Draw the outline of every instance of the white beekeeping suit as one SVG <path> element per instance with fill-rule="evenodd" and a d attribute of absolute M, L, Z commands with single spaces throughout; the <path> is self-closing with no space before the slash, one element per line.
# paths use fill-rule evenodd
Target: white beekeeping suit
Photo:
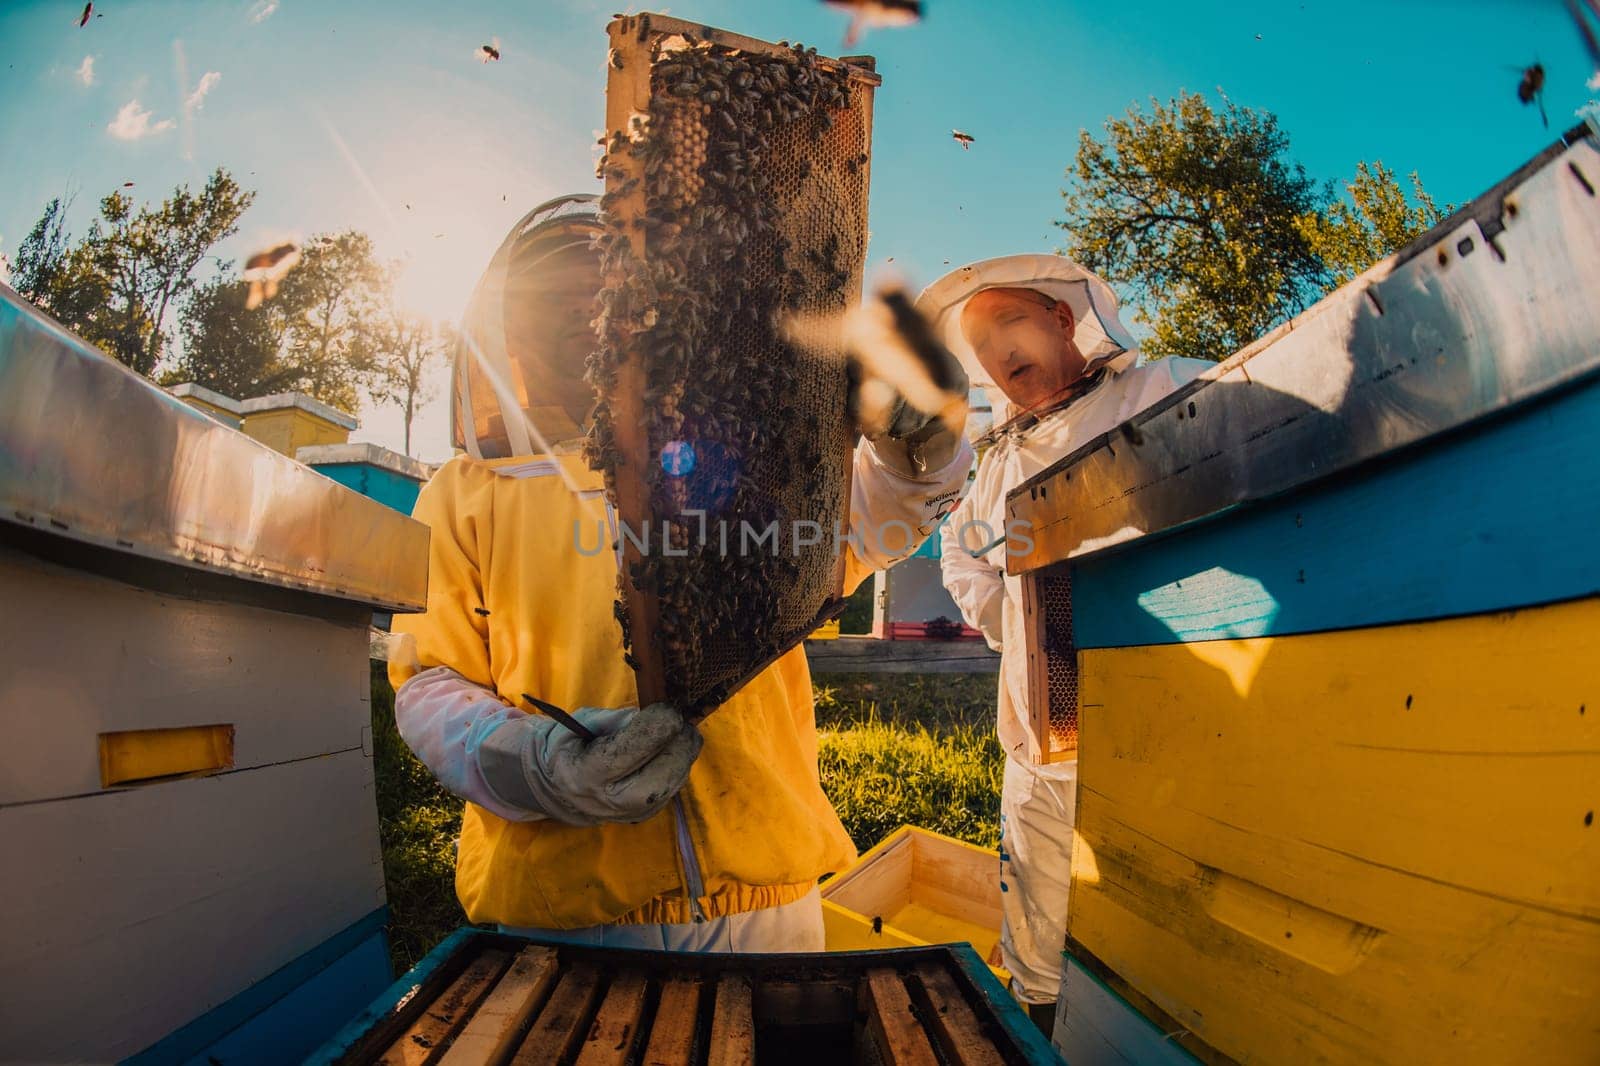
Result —
<path fill-rule="evenodd" d="M 1016 432 L 1002 433 L 981 460 L 970 491 L 941 530 L 943 581 L 968 623 L 981 630 L 990 646 L 1002 654 L 997 705 L 999 738 L 1006 755 L 1001 818 L 1002 955 L 1018 997 L 1031 1004 L 1047 1004 L 1057 999 L 1065 934 L 1075 809 L 1077 759 L 1040 766 L 1038 740 L 1031 735 L 1020 579 L 1005 574 L 1005 545 L 974 556 L 1006 533 L 1005 499 L 1011 490 L 1080 446 L 1155 403 L 1214 364 L 1199 360 L 1171 358 L 1145 364 L 1117 315 L 1116 299 L 1104 281 L 1067 258 L 1050 255 L 1019 255 L 983 261 L 954 270 L 924 291 L 917 303 L 967 369 L 973 383 L 988 390 L 998 427 L 1017 412 L 986 374 L 959 329 L 962 310 L 970 297 L 989 288 L 1028 288 L 1069 304 L 1075 321 L 1074 341 L 1089 364 L 1082 379 L 1088 390 L 1069 405 Z"/>

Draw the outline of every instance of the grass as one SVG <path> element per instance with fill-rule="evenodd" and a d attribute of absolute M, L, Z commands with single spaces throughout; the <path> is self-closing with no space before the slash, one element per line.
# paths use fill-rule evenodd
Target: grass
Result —
<path fill-rule="evenodd" d="M 913 824 L 988 847 L 997 845 L 999 796 L 1004 760 L 993 729 L 996 678 L 992 675 L 922 675 L 826 674 L 815 687 L 819 741 L 819 766 L 824 788 L 857 846 L 864 850 L 903 824 Z M 462 802 L 442 788 L 406 747 L 393 724 L 393 696 L 381 664 L 373 664 L 372 715 L 380 831 L 389 902 L 391 961 L 399 974 L 466 920 L 453 892 L 454 842 L 460 831 Z"/>
<path fill-rule="evenodd" d="M 372 663 L 372 727 L 380 837 L 388 899 L 390 956 L 397 975 L 409 969 L 446 935 L 466 921 L 454 891 L 455 841 L 460 831 L 463 802 L 443 788 L 411 752 L 398 733 L 393 716 L 393 695 L 383 663 Z"/>

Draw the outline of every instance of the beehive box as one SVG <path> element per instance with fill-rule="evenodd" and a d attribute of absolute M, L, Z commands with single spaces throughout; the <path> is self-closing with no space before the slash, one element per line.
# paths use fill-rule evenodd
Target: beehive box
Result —
<path fill-rule="evenodd" d="M 822 889 L 827 948 L 838 952 L 962 942 L 969 944 L 1004 984 L 1010 976 L 1001 964 L 998 944 L 1001 924 L 998 857 L 991 851 L 927 830 L 907 826 L 893 832 L 863 855 L 855 866 L 824 883 Z"/>
<path fill-rule="evenodd" d="M 385 904 L 370 732 L 368 633 L 374 608 L 417 611 L 427 600 L 427 527 L 330 481 L 172 397 L 65 330 L 0 283 L 0 706 L 6 743 L 0 775 L 0 849 L 8 856 L 0 891 L 0 1059 L 13 1062 L 292 1061 L 316 1046 L 391 980 L 384 939 Z"/>
<path fill-rule="evenodd" d="M 1059 1062 L 1034 1026 L 971 952 L 961 946 L 842 955 L 756 955 L 678 954 L 556 945 L 464 928 L 448 939 L 308 1061 L 314 1064 L 408 1063 L 412 1066 L 496 1066 L 500 1064 L 685 1064 L 942 1063 L 960 1066 Z"/>
<path fill-rule="evenodd" d="M 1029 658 L 1053 721 L 1077 721 L 1079 797 L 1068 930 L 1069 984 L 1103 982 L 1200 1059 L 1269 1062 L 1593 1062 L 1600 1028 L 1600 828 L 1594 827 L 1600 761 L 1600 583 L 1600 473 L 1584 457 L 1600 448 L 1600 149 L 1581 126 L 1425 237 L 1133 422 L 1069 456 L 1008 498 L 1009 519 L 1031 523 L 1036 551 L 1010 560 L 1040 611 Z M 1069 1059 L 1097 1024 L 1069 998 L 1055 1036 Z"/>
<path fill-rule="evenodd" d="M 587 455 L 605 475 L 618 512 L 622 556 L 618 608 L 641 702 L 668 701 L 694 718 L 709 712 L 755 674 L 843 609 L 841 537 L 848 534 L 850 467 L 855 433 L 845 411 L 850 374 L 840 341 L 842 314 L 859 300 L 864 259 L 873 90 L 879 82 L 868 60 L 850 63 L 658 15 L 642 14 L 612 21 L 603 176 L 603 288 L 591 379 L 599 398 Z"/>

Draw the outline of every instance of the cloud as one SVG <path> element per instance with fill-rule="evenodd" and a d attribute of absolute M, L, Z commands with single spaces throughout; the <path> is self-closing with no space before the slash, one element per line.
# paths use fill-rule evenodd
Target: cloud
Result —
<path fill-rule="evenodd" d="M 252 23 L 259 24 L 271 16 L 277 9 L 279 5 L 279 0 L 257 0 L 250 9 L 249 16 Z"/>
<path fill-rule="evenodd" d="M 138 99 L 132 99 L 120 109 L 114 120 L 108 124 L 107 130 L 115 139 L 133 141 L 164 132 L 173 128 L 176 123 L 171 119 L 165 119 L 152 123 L 150 110 L 140 106 Z"/>
<path fill-rule="evenodd" d="M 214 71 L 208 71 L 201 78 L 193 91 L 186 99 L 184 103 L 184 108 L 187 113 L 200 109 L 207 94 L 220 80 L 220 72 Z"/>
<path fill-rule="evenodd" d="M 93 86 L 95 75 L 94 69 L 95 59 L 94 55 L 86 55 L 76 72 L 77 78 L 86 86 Z"/>

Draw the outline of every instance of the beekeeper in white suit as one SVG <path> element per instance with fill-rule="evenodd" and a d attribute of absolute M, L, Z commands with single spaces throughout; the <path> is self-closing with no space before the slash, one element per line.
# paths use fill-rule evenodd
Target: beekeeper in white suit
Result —
<path fill-rule="evenodd" d="M 1040 744 L 1029 728 L 1027 669 L 1019 579 L 1005 574 L 1006 544 L 982 551 L 1006 533 L 1006 493 L 1044 468 L 1174 391 L 1212 364 L 1200 360 L 1171 358 L 1145 363 L 1118 317 L 1116 298 L 1103 280 L 1069 259 L 1055 255 L 1027 254 L 980 261 L 951 272 L 923 291 L 916 304 L 965 367 L 973 383 L 987 389 L 998 428 L 1012 422 L 980 460 L 974 484 L 941 531 L 943 581 L 964 616 L 1001 655 L 997 732 L 1006 755 L 1001 814 L 1002 956 L 1013 977 L 1013 991 L 1047 1032 L 1059 989 L 1075 819 L 1076 759 L 1040 765 Z"/>

